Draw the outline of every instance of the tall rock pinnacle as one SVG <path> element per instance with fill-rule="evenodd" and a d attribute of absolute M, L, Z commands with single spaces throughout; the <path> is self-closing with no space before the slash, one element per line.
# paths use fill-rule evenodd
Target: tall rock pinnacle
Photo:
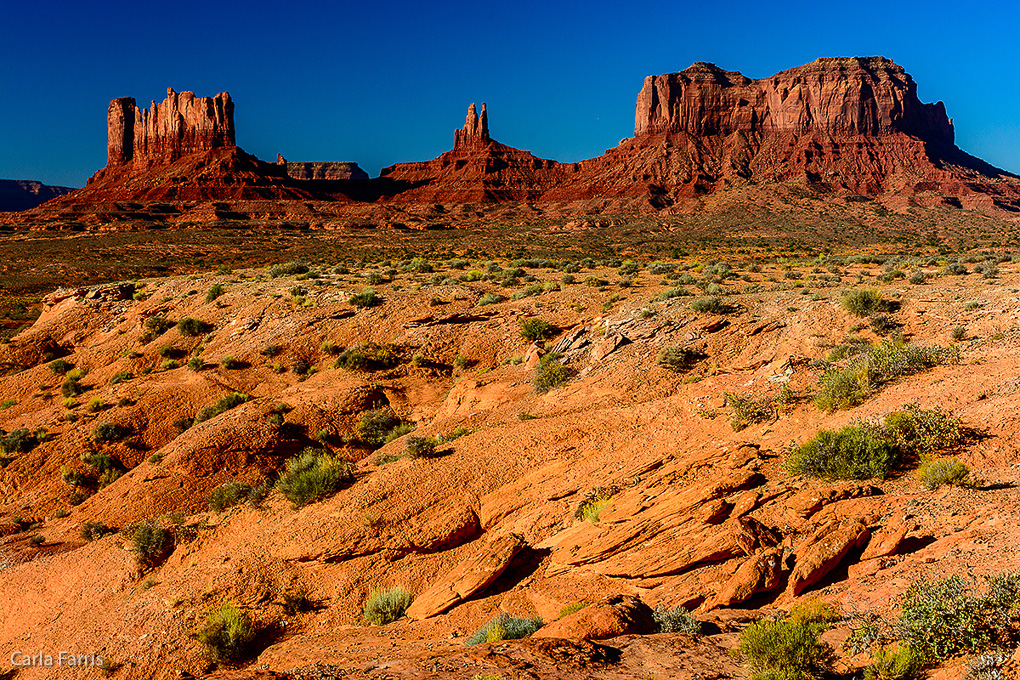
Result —
<path fill-rule="evenodd" d="M 464 127 L 455 131 L 455 148 L 466 145 L 487 144 L 490 140 L 488 128 L 486 104 L 482 103 L 481 113 L 478 114 L 474 103 L 470 103 Z"/>

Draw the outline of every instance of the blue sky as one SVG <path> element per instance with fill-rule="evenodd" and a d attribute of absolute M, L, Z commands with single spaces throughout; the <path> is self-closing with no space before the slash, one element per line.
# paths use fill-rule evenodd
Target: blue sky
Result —
<path fill-rule="evenodd" d="M 570 161 L 597 156 L 632 134 L 634 101 L 646 75 L 678 71 L 697 61 L 709 61 L 752 77 L 764 77 L 823 56 L 883 55 L 898 61 L 915 78 L 922 102 L 944 100 L 962 149 L 1007 170 L 1020 173 L 1020 89 L 1016 83 L 1020 2 L 726 2 L 504 2 L 227 2 L 182 0 L 174 3 L 0 0 L 0 178 L 34 179 L 77 187 L 106 162 L 105 116 L 109 99 L 131 95 L 142 104 L 162 99 L 168 86 L 206 96 L 225 90 L 234 98 L 238 145 L 267 161 L 281 153 L 290 160 L 355 160 L 374 177 L 381 167 L 400 161 L 427 160 L 448 149 L 470 102 L 488 102 L 491 134 L 500 141 L 554 160 Z"/>

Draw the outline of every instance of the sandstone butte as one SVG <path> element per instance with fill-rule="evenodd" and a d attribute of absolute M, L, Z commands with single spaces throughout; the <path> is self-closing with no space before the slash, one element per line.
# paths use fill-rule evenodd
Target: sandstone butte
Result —
<path fill-rule="evenodd" d="M 634 135 L 597 158 L 562 164 L 495 141 L 490 135 L 487 108 L 470 107 L 464 127 L 455 131 L 453 148 L 433 160 L 391 165 L 372 181 L 351 163 L 264 163 L 235 146 L 232 99 L 225 92 L 208 99 L 169 90 L 165 101 L 144 112 L 129 98 L 115 99 L 108 110 L 109 163 L 81 189 L 7 222 L 120 219 L 114 201 L 171 202 L 173 210 L 150 219 L 175 219 L 175 214 L 203 214 L 214 219 L 217 211 L 194 210 L 203 201 L 227 201 L 236 217 L 267 217 L 310 204 L 323 215 L 385 216 L 389 206 L 524 203 L 561 214 L 621 211 L 681 213 L 712 208 L 699 199 L 745 187 L 804 186 L 824 196 L 874 196 L 895 208 L 933 205 L 1014 212 L 1020 209 L 1020 179 L 971 156 L 955 146 L 953 125 L 942 103 L 925 104 L 918 100 L 915 83 L 902 67 L 883 57 L 825 58 L 758 80 L 699 61 L 682 72 L 647 77 L 636 100 Z"/>

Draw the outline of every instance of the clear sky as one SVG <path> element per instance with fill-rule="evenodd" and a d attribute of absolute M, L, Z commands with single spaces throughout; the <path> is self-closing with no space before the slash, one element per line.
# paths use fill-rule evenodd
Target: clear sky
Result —
<path fill-rule="evenodd" d="M 944 101 L 962 149 L 1004 169 L 1020 173 L 1020 89 L 1015 78 L 1020 55 L 1020 3 L 986 1 L 856 2 L 609 2 L 605 1 L 439 2 L 397 0 L 354 2 L 184 0 L 168 3 L 61 0 L 0 0 L 0 179 L 38 179 L 51 184 L 78 186 L 106 163 L 105 117 L 109 99 L 131 95 L 142 105 L 163 99 L 167 86 L 205 96 L 228 90 L 234 101 L 238 145 L 265 160 L 355 160 L 374 177 L 381 167 L 400 161 L 427 160 L 450 148 L 470 102 L 488 102 L 491 136 L 502 142 L 560 162 L 595 157 L 633 133 L 634 102 L 646 75 L 678 71 L 699 60 L 754 77 L 765 77 L 823 56 L 882 55 L 896 60 L 915 78 L 922 102 Z"/>

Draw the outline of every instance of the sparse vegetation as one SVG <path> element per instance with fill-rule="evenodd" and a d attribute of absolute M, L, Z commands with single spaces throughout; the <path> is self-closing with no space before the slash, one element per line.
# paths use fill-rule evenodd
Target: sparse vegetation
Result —
<path fill-rule="evenodd" d="M 659 366 L 677 371 L 689 369 L 695 365 L 703 356 L 700 352 L 688 347 L 682 347 L 674 345 L 666 345 L 661 348 L 656 356 L 656 360 Z"/>
<path fill-rule="evenodd" d="M 103 422 L 96 425 L 93 435 L 93 439 L 98 443 L 109 443 L 119 441 L 130 435 L 131 431 L 128 427 L 119 424 L 108 422 Z"/>
<path fill-rule="evenodd" d="M 216 283 L 209 289 L 205 297 L 205 302 L 210 303 L 214 301 L 219 297 L 225 292 L 225 286 L 220 283 Z"/>
<path fill-rule="evenodd" d="M 786 617 L 761 619 L 751 624 L 740 633 L 738 646 L 733 655 L 747 665 L 752 680 L 810 680 L 824 676 L 832 671 L 835 656 L 832 647 L 820 640 L 820 635 L 828 628 L 831 621 L 838 617 L 832 608 L 803 603 L 796 606 Z"/>
<path fill-rule="evenodd" d="M 375 290 L 370 287 L 366 287 L 359 292 L 350 296 L 348 300 L 349 303 L 356 307 L 363 308 L 367 308 L 378 304 L 380 301 Z"/>
<path fill-rule="evenodd" d="M 88 521 L 83 524 L 80 534 L 84 541 L 91 542 L 112 534 L 117 533 L 117 529 L 109 526 L 101 522 Z"/>
<path fill-rule="evenodd" d="M 974 482 L 971 476 L 971 471 L 968 466 L 954 459 L 929 459 L 922 460 L 917 472 L 918 477 L 925 488 L 929 490 L 934 490 L 944 485 L 964 487 L 973 486 Z"/>
<path fill-rule="evenodd" d="M 412 436 L 407 439 L 405 447 L 405 455 L 409 458 L 414 459 L 432 456 L 435 452 L 437 445 L 437 441 L 433 438 L 429 438 L 417 436 Z"/>
<path fill-rule="evenodd" d="M 688 610 L 681 606 L 670 608 L 660 604 L 653 609 L 653 619 L 659 627 L 660 632 L 667 633 L 679 633 L 696 636 L 701 634 L 702 624 Z"/>
<path fill-rule="evenodd" d="M 569 380 L 573 373 L 571 369 L 560 362 L 562 354 L 558 352 L 549 352 L 541 357 L 535 368 L 533 382 L 536 392 L 541 394 L 547 392 L 551 389 L 564 385 Z"/>
<path fill-rule="evenodd" d="M 173 549 L 174 540 L 170 531 L 164 528 L 156 521 L 152 519 L 144 519 L 129 527 L 128 533 L 131 544 L 131 549 L 139 566 L 143 568 L 154 568 L 163 562 Z"/>
<path fill-rule="evenodd" d="M 541 617 L 519 617 L 503 612 L 490 621 L 468 638 L 466 644 L 470 646 L 488 642 L 497 642 L 512 639 L 520 639 L 528 637 L 541 628 L 545 624 Z"/>
<path fill-rule="evenodd" d="M 256 636 L 256 628 L 249 614 L 244 610 L 232 604 L 224 604 L 207 613 L 205 624 L 198 633 L 199 639 L 206 648 L 210 660 L 216 663 L 227 663 L 239 661 L 247 656 L 251 651 L 251 646 Z"/>
<path fill-rule="evenodd" d="M 208 324 L 198 319 L 187 317 L 180 320 L 176 325 L 177 329 L 182 335 L 190 337 L 196 337 L 201 336 L 208 332 L 210 328 Z"/>
<path fill-rule="evenodd" d="M 377 625 L 384 625 L 400 619 L 413 601 L 413 596 L 411 592 L 402 586 L 397 586 L 387 589 L 374 589 L 363 604 L 363 617 L 366 622 Z"/>
<path fill-rule="evenodd" d="M 710 314 L 720 314 L 725 311 L 725 307 L 719 297 L 706 297 L 704 298 L 698 298 L 692 301 L 690 306 L 692 310 L 697 313 Z"/>
<path fill-rule="evenodd" d="M 519 321 L 520 337 L 527 342 L 535 342 L 546 339 L 552 335 L 553 328 L 550 323 L 538 318 L 527 318 Z"/>
<path fill-rule="evenodd" d="M 231 481 L 220 486 L 213 490 L 210 495 L 208 501 L 209 509 L 214 512 L 220 513 L 232 506 L 236 505 L 248 499 L 254 487 L 246 483 L 237 481 Z"/>
<path fill-rule="evenodd" d="M 396 365 L 398 361 L 398 356 L 392 345 L 381 345 L 369 342 L 346 350 L 339 355 L 334 364 L 334 368 L 339 368 L 351 371 L 363 371 L 390 368 Z"/>
<path fill-rule="evenodd" d="M 212 418 L 238 406 L 248 401 L 251 397 L 246 394 L 234 392 L 223 397 L 213 404 L 205 407 L 198 412 L 192 424 L 198 424 Z"/>
<path fill-rule="evenodd" d="M 856 289 L 847 291 L 842 295 L 841 302 L 842 308 L 851 315 L 859 317 L 865 317 L 888 310 L 888 305 L 883 299 L 881 293 L 874 289 Z"/>
<path fill-rule="evenodd" d="M 320 452 L 316 449 L 308 448 L 288 462 L 286 470 L 277 482 L 277 489 L 297 508 L 329 496 L 340 490 L 354 480 L 354 469 L 351 463 Z"/>

